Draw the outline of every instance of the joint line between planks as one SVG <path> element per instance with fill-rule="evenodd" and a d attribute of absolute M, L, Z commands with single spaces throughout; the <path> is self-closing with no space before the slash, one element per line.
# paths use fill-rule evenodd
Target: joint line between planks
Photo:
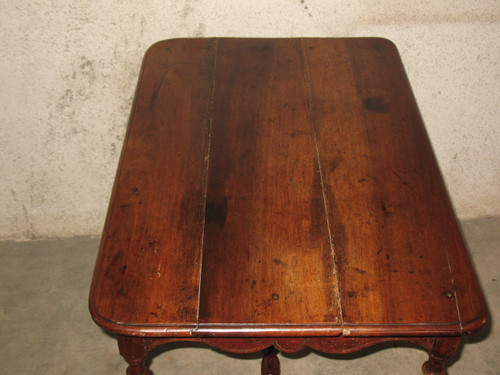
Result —
<path fill-rule="evenodd" d="M 446 253 L 447 261 L 448 266 L 450 274 L 454 297 L 455 297 L 455 301 L 458 318 L 460 330 L 461 334 L 463 334 L 463 328 L 461 316 L 459 306 L 455 283 L 454 281 L 454 277 L 452 269 L 449 255 L 448 246 L 446 241 L 444 241 L 445 253 Z"/>
<path fill-rule="evenodd" d="M 210 159 L 211 141 L 212 125 L 213 121 L 212 116 L 214 105 L 215 84 L 218 46 L 218 39 L 215 39 L 214 44 L 214 59 L 212 68 L 210 100 L 209 100 L 206 119 L 208 120 L 209 124 L 207 146 L 207 153 L 205 157 L 206 161 L 205 189 L 204 194 L 204 204 L 201 239 L 201 249 L 199 271 L 198 300 L 196 323 L 196 327 L 190 332 L 197 331 L 199 324 L 200 307 L 201 293 L 201 288 L 203 265 L 204 243 L 205 231 L 206 217 L 205 219 L 206 211 L 206 205 L 208 186 L 208 179 Z"/>
<path fill-rule="evenodd" d="M 319 148 L 316 129 L 315 114 L 312 93 L 312 86 L 309 68 L 306 56 L 306 51 L 303 38 L 300 39 L 303 63 L 305 74 L 308 96 L 310 118 L 313 131 L 313 136 L 316 152 L 318 169 L 324 205 L 328 236 L 332 259 L 333 267 L 333 272 L 335 283 L 335 292 L 337 299 L 339 311 L 342 327 L 344 323 L 340 292 L 339 288 L 338 277 L 335 258 L 335 250 L 331 230 L 329 216 L 326 193 L 325 191 L 320 156 Z"/>

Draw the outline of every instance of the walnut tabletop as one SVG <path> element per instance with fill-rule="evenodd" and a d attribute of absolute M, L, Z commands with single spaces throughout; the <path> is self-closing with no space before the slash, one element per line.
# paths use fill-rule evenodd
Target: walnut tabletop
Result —
<path fill-rule="evenodd" d="M 90 310 L 96 323 L 119 336 L 120 350 L 130 364 L 129 374 L 147 374 L 149 369 L 129 358 L 139 356 L 134 343 L 150 348 L 169 341 L 193 340 L 239 352 L 261 350 L 271 346 L 287 351 L 309 346 L 334 353 L 343 344 L 343 353 L 386 339 L 415 341 L 428 349 L 431 356 L 423 372 L 430 374 L 444 373 L 443 359 L 455 350 L 461 335 L 478 331 L 486 321 L 486 306 L 398 52 L 390 41 L 377 38 L 302 39 L 215 39 L 172 39 L 154 44 L 145 56 L 98 256 L 90 297 Z M 275 354 L 268 350 L 264 373 L 274 374 Z"/>

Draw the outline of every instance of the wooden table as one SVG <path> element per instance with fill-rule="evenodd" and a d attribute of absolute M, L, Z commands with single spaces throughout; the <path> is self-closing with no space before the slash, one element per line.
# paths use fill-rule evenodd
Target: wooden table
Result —
<path fill-rule="evenodd" d="M 130 365 L 126 374 L 150 374 L 145 361 L 148 351 L 170 341 L 197 341 L 230 352 L 245 353 L 265 350 L 262 374 L 280 374 L 276 351 L 293 352 L 308 347 L 327 353 L 348 353 L 386 341 L 410 341 L 427 349 L 430 359 L 423 365 L 424 374 L 445 374 L 444 361 L 457 352 L 461 336 L 477 331 L 486 323 L 486 307 L 422 121 L 397 51 L 390 41 L 378 38 L 326 39 L 171 39 L 153 45 L 145 56 L 99 252 L 90 297 L 90 309 L 95 322 L 117 336 L 120 352 Z"/>

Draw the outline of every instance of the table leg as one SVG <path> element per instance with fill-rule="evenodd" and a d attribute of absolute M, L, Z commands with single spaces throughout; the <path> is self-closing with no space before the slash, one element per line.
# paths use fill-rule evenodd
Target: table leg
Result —
<path fill-rule="evenodd" d="M 119 352 L 129 365 L 126 372 L 127 375 L 152 375 L 146 362 L 147 351 L 147 344 L 145 338 L 124 336 L 118 335 L 117 337 L 119 349 Z"/>
<path fill-rule="evenodd" d="M 436 338 L 429 353 L 429 358 L 423 365 L 422 370 L 425 375 L 446 375 L 445 361 L 457 353 L 460 343 L 460 337 L 444 337 L 440 338 Z"/>
<path fill-rule="evenodd" d="M 280 365 L 279 360 L 277 356 L 278 352 L 273 346 L 263 350 L 263 356 L 261 368 L 261 375 L 280 375 Z"/>

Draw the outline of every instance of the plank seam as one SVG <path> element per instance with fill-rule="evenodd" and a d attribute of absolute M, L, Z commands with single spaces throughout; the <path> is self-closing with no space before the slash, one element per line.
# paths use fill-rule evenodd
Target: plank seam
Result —
<path fill-rule="evenodd" d="M 447 242 L 448 241 L 444 240 L 445 254 L 446 252 L 447 262 L 450 274 L 452 287 L 455 300 L 456 307 L 458 318 L 461 335 L 463 332 L 463 328 L 461 316 L 459 306 L 455 283 L 454 280 L 454 276 L 451 265 L 448 248 Z"/>
<path fill-rule="evenodd" d="M 209 123 L 207 147 L 207 153 L 205 157 L 206 161 L 205 189 L 204 194 L 204 203 L 202 227 L 201 244 L 200 264 L 198 292 L 198 301 L 196 321 L 196 327 L 192 330 L 196 331 L 199 324 L 200 309 L 201 291 L 201 287 L 203 266 L 204 242 L 205 235 L 206 215 L 206 209 L 208 185 L 208 179 L 210 159 L 212 125 L 213 121 L 212 116 L 214 105 L 215 84 L 218 46 L 218 39 L 216 38 L 214 42 L 214 60 L 212 68 L 210 99 L 208 105 L 206 118 Z"/>
<path fill-rule="evenodd" d="M 318 169 L 324 205 L 328 236 L 332 259 L 333 267 L 333 274 L 335 282 L 335 291 L 337 299 L 340 317 L 342 326 L 344 321 L 338 280 L 338 276 L 335 259 L 335 250 L 330 224 L 327 200 L 324 184 L 320 156 L 316 127 L 314 106 L 312 94 L 312 86 L 309 68 L 307 61 L 305 47 L 303 38 L 301 38 L 301 49 L 304 69 L 306 77 L 306 84 L 307 86 L 310 118 L 313 131 L 313 136 L 316 152 Z"/>

